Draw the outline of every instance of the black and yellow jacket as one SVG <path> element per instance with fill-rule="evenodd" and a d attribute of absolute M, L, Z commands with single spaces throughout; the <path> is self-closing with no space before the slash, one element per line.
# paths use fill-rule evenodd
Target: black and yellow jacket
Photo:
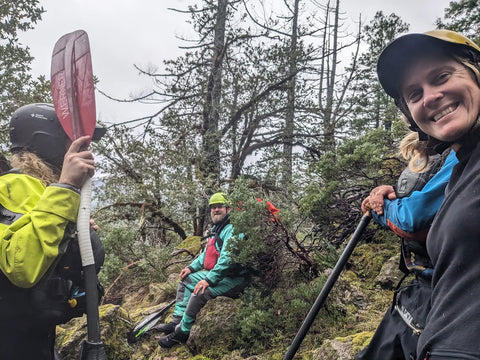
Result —
<path fill-rule="evenodd" d="M 74 230 L 79 208 L 80 194 L 73 188 L 64 184 L 52 184 L 46 188 L 38 179 L 13 171 L 0 174 L 0 270 L 9 280 L 13 284 L 19 287 L 28 288 L 34 286 L 43 276 L 51 266 L 59 254 L 63 252 L 65 243 L 64 239 L 70 238 Z"/>

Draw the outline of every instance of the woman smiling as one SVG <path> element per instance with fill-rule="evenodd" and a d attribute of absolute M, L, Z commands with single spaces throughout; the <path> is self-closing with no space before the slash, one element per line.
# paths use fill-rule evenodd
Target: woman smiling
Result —
<path fill-rule="evenodd" d="M 459 163 L 454 169 L 445 193 L 445 199 L 435 218 L 427 238 L 427 249 L 435 268 L 432 282 L 433 290 L 431 300 L 431 307 L 425 328 L 420 336 L 418 346 L 418 359 L 480 359 L 480 346 L 478 342 L 478 332 L 480 325 L 480 224 L 477 217 L 480 212 L 480 140 L 479 122 L 480 104 L 480 49 L 474 42 L 455 32 L 444 30 L 436 30 L 423 34 L 408 34 L 397 39 L 384 49 L 378 60 L 377 69 L 381 84 L 387 94 L 394 98 L 397 105 L 405 115 L 412 128 L 421 134 L 417 145 L 426 160 L 434 149 L 440 151 L 450 145 L 456 150 Z"/>

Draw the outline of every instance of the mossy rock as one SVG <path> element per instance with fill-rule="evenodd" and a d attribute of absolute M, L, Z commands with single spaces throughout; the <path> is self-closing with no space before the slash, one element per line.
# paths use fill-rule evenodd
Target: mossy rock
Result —
<path fill-rule="evenodd" d="M 326 340 L 319 349 L 312 351 L 312 360 L 336 360 L 340 359 L 345 360 L 353 360 L 356 354 L 366 346 L 367 346 L 374 332 L 361 332 L 356 334 L 344 337 L 338 337 L 332 340 Z"/>
<path fill-rule="evenodd" d="M 317 349 L 312 352 L 312 360 L 336 360 L 340 359 L 345 360 L 351 360 L 354 358 L 355 352 L 352 344 L 353 338 L 349 336 L 350 337 L 339 338 L 324 341 L 321 347 Z"/>
<path fill-rule="evenodd" d="M 356 247 L 349 262 L 353 263 L 352 269 L 357 275 L 357 277 L 362 278 L 373 284 L 374 280 L 380 272 L 385 262 L 392 257 L 398 254 L 398 247 L 392 248 L 386 247 L 381 244 L 376 244 L 371 243 L 367 244 L 362 244 Z"/>
<path fill-rule="evenodd" d="M 154 306 L 162 306 L 165 302 L 169 302 L 175 297 L 174 292 L 172 295 L 172 289 L 175 290 L 175 287 L 172 288 L 168 283 L 151 283 L 144 286 L 137 291 L 125 295 L 124 299 L 122 303 L 122 307 L 129 309 L 135 308 L 139 311 L 143 311 L 144 308 L 151 308 Z M 131 316 L 133 311 L 130 311 Z"/>
<path fill-rule="evenodd" d="M 402 278 L 404 274 L 400 271 L 398 266 L 400 259 L 400 253 L 386 260 L 379 273 L 374 282 L 383 288 L 393 290 Z"/>
<path fill-rule="evenodd" d="M 221 296 L 207 302 L 207 303 L 197 316 L 196 322 L 191 331 L 189 341 L 189 345 L 193 350 L 195 354 L 203 354 L 214 358 L 218 358 L 231 352 L 235 343 L 235 339 L 237 335 L 235 325 L 237 312 L 241 305 L 241 301 L 237 299 L 233 299 Z"/>
<path fill-rule="evenodd" d="M 125 360 L 131 360 L 133 352 L 132 349 L 128 344 L 126 338 L 126 333 L 128 332 L 131 321 L 126 310 L 117 305 L 104 305 L 99 308 L 101 338 L 105 346 L 106 354 L 108 359 Z M 85 314 L 82 318 L 73 319 L 65 325 L 57 326 L 56 347 L 61 356 L 62 360 L 77 360 L 82 342 L 87 338 L 87 322 Z"/>
<path fill-rule="evenodd" d="M 351 336 L 352 342 L 352 348 L 355 354 L 356 354 L 364 348 L 369 344 L 375 332 L 373 331 L 365 331 L 353 335 Z"/>
<path fill-rule="evenodd" d="M 179 249 L 184 249 L 189 251 L 190 253 L 195 254 L 199 253 L 201 248 L 201 237 L 199 236 L 187 236 L 178 246 Z"/>

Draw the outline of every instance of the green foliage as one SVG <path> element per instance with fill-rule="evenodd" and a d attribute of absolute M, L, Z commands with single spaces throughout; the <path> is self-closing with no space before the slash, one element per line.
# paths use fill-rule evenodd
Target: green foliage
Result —
<path fill-rule="evenodd" d="M 171 260 L 171 253 L 173 249 L 171 246 L 163 247 L 153 247 L 140 241 L 138 232 L 130 228 L 120 228 L 116 227 L 109 231 L 106 236 L 102 238 L 106 254 L 104 265 L 99 275 L 99 279 L 105 287 L 116 286 L 109 294 L 108 302 L 115 303 L 120 301 L 130 290 L 149 282 L 164 282 L 168 275 L 166 265 Z"/>
<path fill-rule="evenodd" d="M 238 315 L 243 318 L 238 322 L 239 334 L 237 341 L 240 348 L 248 349 L 249 354 L 260 353 L 262 349 L 271 348 L 273 344 L 272 343 L 275 336 L 274 334 L 279 332 L 279 324 L 273 311 L 268 309 L 262 310 L 255 308 L 245 308 L 245 311 L 240 311 Z"/>
<path fill-rule="evenodd" d="M 49 82 L 46 81 L 45 77 L 41 77 L 36 80 L 29 74 L 31 61 L 33 60 L 28 48 L 23 46 L 19 43 L 18 34 L 20 32 L 33 29 L 35 24 L 39 21 L 44 10 L 39 4 L 39 0 L 19 0 L 17 1 L 3 1 L 0 6 L 0 123 L 0 144 L 8 144 L 7 132 L 8 122 L 12 113 L 20 106 L 33 102 L 45 102 L 51 101 L 50 97 Z"/>
<path fill-rule="evenodd" d="M 266 297 L 262 295 L 262 292 L 253 288 L 248 288 L 241 297 L 243 305 L 239 310 L 237 314 L 237 321 L 236 325 L 239 335 L 236 341 L 239 348 L 247 349 L 247 355 L 250 354 L 260 353 L 264 349 L 272 348 L 282 337 L 283 327 L 285 324 L 282 317 L 278 315 L 278 310 L 273 297 Z"/>
<path fill-rule="evenodd" d="M 436 19 L 436 25 L 439 28 L 443 28 L 459 32 L 480 44 L 480 0 L 461 0 L 459 1 L 451 1 L 445 11 L 444 15 L 445 19 Z"/>
<path fill-rule="evenodd" d="M 245 234 L 244 238 L 236 236 L 236 240 L 230 243 L 232 256 L 233 261 L 258 271 L 259 265 L 256 260 L 256 254 L 268 251 L 267 245 L 264 239 L 265 232 L 268 232 L 268 224 L 265 220 L 269 217 L 264 203 L 257 200 L 257 197 L 262 199 L 263 195 L 248 187 L 249 181 L 241 178 L 235 182 L 235 187 L 229 198 L 233 205 L 233 209 L 230 215 L 231 222 L 234 224 L 235 234 Z"/>
<path fill-rule="evenodd" d="M 249 187 L 249 181 L 239 178 L 235 183 L 234 191 L 228 196 L 233 204 L 233 209 L 230 215 L 231 222 L 234 226 L 236 237 L 230 241 L 228 250 L 231 252 L 232 261 L 246 267 L 251 272 L 259 277 L 264 279 L 269 273 L 273 282 L 269 286 L 274 286 L 278 276 L 280 275 L 278 262 L 282 259 L 274 259 L 275 253 L 281 257 L 282 251 L 281 244 L 271 241 L 272 223 L 269 219 L 269 214 L 266 208 L 266 197 Z M 257 198 L 265 199 L 262 203 Z"/>
<path fill-rule="evenodd" d="M 392 232 L 381 228 L 377 225 L 371 225 L 375 231 L 371 234 L 372 238 L 370 239 L 368 244 L 361 244 L 355 248 L 353 256 L 355 260 L 353 267 L 358 277 L 366 281 L 371 286 L 373 286 L 373 282 L 380 271 L 386 260 L 395 255 L 398 254 L 398 237 Z M 362 264 L 361 267 L 355 264 Z"/>
<path fill-rule="evenodd" d="M 244 266 L 253 274 L 258 286 L 263 286 L 265 291 L 269 293 L 283 281 L 290 281 L 290 277 L 296 277 L 298 272 L 305 276 L 310 272 L 315 270 L 315 265 L 311 260 L 309 256 L 299 244 L 294 233 L 290 231 L 289 212 L 284 210 L 275 199 L 270 198 L 259 189 L 252 188 L 249 180 L 239 178 L 235 183 L 233 191 L 230 196 L 234 208 L 230 216 L 236 234 L 243 234 L 243 236 L 237 236 L 229 242 L 229 249 L 233 261 Z M 270 199 L 280 210 L 279 217 L 275 218 L 267 208 L 267 203 Z"/>
<path fill-rule="evenodd" d="M 243 305 L 237 313 L 237 325 L 239 334 L 237 341 L 240 348 L 248 349 L 246 355 L 260 353 L 266 349 L 279 348 L 285 350 L 294 337 L 314 303 L 326 280 L 326 274 L 309 283 L 298 283 L 294 286 L 275 290 L 270 296 L 265 297 L 260 290 L 253 288 L 248 288 L 242 296 Z M 309 333 L 320 335 L 322 339 L 332 335 L 337 335 L 347 321 L 347 315 L 344 307 L 335 302 L 327 302 L 310 328 Z"/>
<path fill-rule="evenodd" d="M 195 177 L 195 165 L 182 145 L 172 144 L 171 134 L 157 133 L 150 130 L 140 135 L 125 127 L 115 127 L 95 146 L 95 151 L 101 154 L 102 158 L 98 163 L 99 168 L 105 175 L 102 180 L 103 184 L 98 201 L 101 207 L 100 212 L 110 213 L 110 219 L 122 222 L 141 221 L 142 230 L 151 243 L 166 243 L 177 235 L 183 239 L 189 234 L 201 236 L 204 230 L 203 224 L 206 206 L 208 199 L 204 187 L 211 185 L 207 179 L 200 181 Z"/>
<path fill-rule="evenodd" d="M 134 242 L 135 235 L 131 230 L 125 229 L 114 229 L 107 234 L 107 236 L 102 239 L 106 254 L 104 265 L 100 274 L 99 275 L 101 281 L 105 284 L 111 284 L 120 273 L 122 268 L 132 262 L 131 258 L 131 254 L 126 255 L 129 249 Z"/>
<path fill-rule="evenodd" d="M 394 155 L 396 141 L 391 132 L 379 129 L 366 132 L 364 136 L 346 141 L 333 153 L 325 153 L 318 162 L 311 165 L 308 176 L 311 180 L 305 191 L 305 195 L 300 202 L 301 209 L 316 225 L 316 238 L 320 241 L 326 240 L 332 243 L 341 243 L 348 235 L 352 233 L 361 215 L 359 211 L 361 202 L 372 188 L 381 184 L 393 184 L 403 168 L 405 164 Z"/>
<path fill-rule="evenodd" d="M 376 63 L 379 55 L 386 45 L 392 41 L 400 34 L 408 31 L 409 25 L 403 21 L 395 14 L 386 15 L 381 11 L 377 11 L 372 21 L 368 24 L 364 26 L 362 36 L 364 43 L 368 48 L 359 58 L 359 68 L 356 73 L 356 77 L 351 90 L 353 93 L 351 100 L 355 110 L 352 125 L 357 132 L 363 133 L 368 130 L 380 128 L 390 131 L 394 122 L 400 117 L 400 112 L 394 105 L 393 100 L 387 96 L 379 84 L 376 72 Z"/>
<path fill-rule="evenodd" d="M 312 255 L 313 260 L 318 264 L 319 269 L 324 269 L 333 268 L 338 260 L 339 254 L 338 248 L 333 244 L 326 239 L 322 237 L 318 238 L 314 236 L 311 240 L 311 245 L 315 246 L 315 250 Z"/>

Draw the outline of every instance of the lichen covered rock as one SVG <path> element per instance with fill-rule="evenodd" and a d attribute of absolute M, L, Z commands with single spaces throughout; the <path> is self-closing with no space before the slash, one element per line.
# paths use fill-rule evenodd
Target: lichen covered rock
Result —
<path fill-rule="evenodd" d="M 129 329 L 129 324 L 131 321 L 126 310 L 117 305 L 104 305 L 99 308 L 101 336 L 102 342 L 104 343 L 108 359 L 123 360 L 130 360 L 133 352 L 131 348 L 127 343 L 125 335 Z M 74 319 L 64 325 L 57 326 L 56 346 L 63 360 L 77 360 L 82 342 L 87 339 L 87 320 L 85 315 L 81 318 Z"/>

